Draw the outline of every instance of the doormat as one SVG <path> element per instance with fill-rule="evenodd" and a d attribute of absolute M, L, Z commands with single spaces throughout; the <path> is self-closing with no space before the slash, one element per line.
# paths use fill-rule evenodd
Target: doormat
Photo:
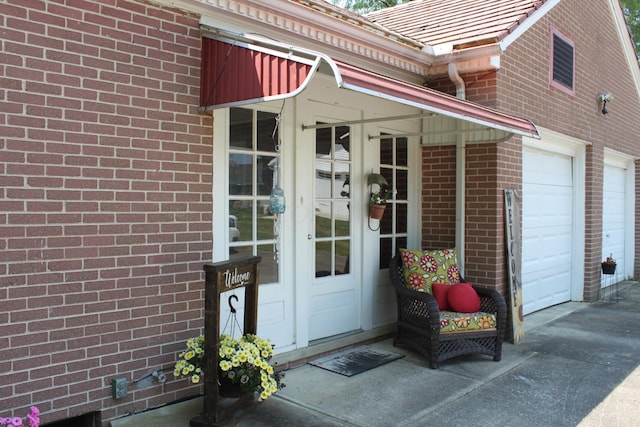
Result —
<path fill-rule="evenodd" d="M 350 377 L 404 357 L 404 355 L 399 354 L 382 350 L 377 350 L 366 348 L 357 348 L 347 350 L 307 362 L 311 365 Z"/>

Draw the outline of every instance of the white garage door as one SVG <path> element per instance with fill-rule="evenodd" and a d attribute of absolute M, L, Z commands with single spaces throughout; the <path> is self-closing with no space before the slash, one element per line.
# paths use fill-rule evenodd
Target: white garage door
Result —
<path fill-rule="evenodd" d="M 541 151 L 524 147 L 523 156 L 523 176 L 522 217 L 523 238 L 522 247 L 522 275 L 523 313 L 527 314 L 553 305 L 569 301 L 571 288 L 573 193 L 572 158 L 568 156 Z"/>
<path fill-rule="evenodd" d="M 613 283 L 624 280 L 625 264 L 624 266 L 625 254 L 625 216 L 626 170 L 620 167 L 605 165 L 604 170 L 603 193 L 603 228 L 602 255 L 604 259 L 612 254 L 617 264 L 613 282 L 607 280 L 607 284 Z M 603 277 L 603 286 L 605 282 Z"/>

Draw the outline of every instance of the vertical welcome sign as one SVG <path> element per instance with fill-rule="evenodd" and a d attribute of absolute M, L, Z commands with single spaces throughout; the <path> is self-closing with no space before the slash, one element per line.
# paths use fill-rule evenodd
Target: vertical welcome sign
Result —
<path fill-rule="evenodd" d="M 511 314 L 512 318 L 512 342 L 517 343 L 524 338 L 524 323 L 523 319 L 521 269 L 521 250 L 520 227 L 520 200 L 516 190 L 505 189 L 505 220 L 506 244 L 508 271 L 509 281 Z"/>
<path fill-rule="evenodd" d="M 190 427 L 206 427 L 226 425 L 236 409 L 252 400 L 253 396 L 248 394 L 223 408 L 220 407 L 218 376 L 220 321 L 220 293 L 244 287 L 245 293 L 244 322 L 243 330 L 245 334 L 257 334 L 258 285 L 259 265 L 262 258 L 258 256 L 251 256 L 215 263 L 205 264 L 205 301 L 204 314 L 205 328 L 204 332 L 205 342 L 203 413 L 190 420 Z"/>

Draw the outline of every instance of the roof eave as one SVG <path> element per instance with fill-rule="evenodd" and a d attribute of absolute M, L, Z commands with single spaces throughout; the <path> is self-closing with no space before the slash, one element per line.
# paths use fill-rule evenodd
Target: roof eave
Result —
<path fill-rule="evenodd" d="M 439 54 L 433 57 L 433 63 L 429 74 L 432 76 L 446 75 L 448 73 L 447 68 L 449 63 L 456 63 L 458 67 L 458 72 L 465 73 L 499 69 L 500 58 L 503 53 L 500 43 L 496 43 L 494 39 L 492 44 L 457 50 L 443 51 Z"/>
<path fill-rule="evenodd" d="M 258 34 L 288 43 L 299 45 L 311 45 L 335 57 L 348 60 L 360 66 L 383 73 L 390 73 L 410 81 L 419 80 L 428 74 L 432 57 L 423 53 L 421 43 L 396 33 L 353 15 L 347 11 L 344 13 L 316 0 L 272 0 L 268 2 L 251 0 L 156 0 L 154 1 L 176 8 L 197 12 L 201 15 L 201 24 L 213 27 L 225 28 L 239 34 Z"/>

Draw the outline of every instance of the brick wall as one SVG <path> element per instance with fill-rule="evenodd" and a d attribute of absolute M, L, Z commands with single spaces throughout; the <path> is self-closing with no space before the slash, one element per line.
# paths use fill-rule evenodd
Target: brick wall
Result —
<path fill-rule="evenodd" d="M 422 248 L 446 248 L 455 246 L 456 180 L 456 151 L 454 147 L 431 147 L 423 149 L 422 164 Z"/>
<path fill-rule="evenodd" d="M 195 393 L 167 371 L 168 383 L 138 388 L 134 382 L 155 369 L 171 369 L 182 343 L 202 326 L 202 263 L 211 259 L 212 136 L 210 116 L 198 114 L 200 40 L 197 16 L 157 6 L 150 2 L 117 0 L 49 2 L 34 0 L 6 0 L 0 6 L 0 249 L 0 416 L 25 415 L 30 404 L 39 406 L 44 423 L 101 410 L 103 421 Z M 128 397 L 118 400 L 111 399 L 111 378 L 124 377 L 131 383 Z"/>
<path fill-rule="evenodd" d="M 587 141 L 586 174 L 585 282 L 584 299 L 591 300 L 597 298 L 599 289 L 602 236 L 602 189 L 604 148 L 608 147 L 635 157 L 640 157 L 640 129 L 628 125 L 640 118 L 640 105 L 609 9 L 607 1 L 595 1 L 589 14 L 574 14 L 582 5 L 578 0 L 564 0 L 508 48 L 501 58 L 501 69 L 497 72 L 467 74 L 463 76 L 467 86 L 466 99 L 530 118 L 536 125 Z M 521 190 L 522 172 L 522 156 L 519 137 L 508 142 L 490 146 L 479 145 L 467 147 L 466 240 L 467 244 L 465 266 L 467 278 L 490 285 L 495 282 L 497 289 L 506 291 L 506 270 L 493 266 L 504 266 L 503 189 L 510 188 Z M 549 83 L 550 27 L 555 28 L 573 40 L 576 46 L 576 95 L 571 96 L 551 87 Z M 442 149 L 425 148 L 423 156 L 424 173 L 423 180 L 424 221 L 429 221 L 435 209 L 428 205 L 439 199 L 432 194 L 429 168 L 449 159 L 451 168 L 456 167 L 453 157 L 436 158 Z M 439 236 L 437 242 L 445 243 L 454 241 L 455 208 L 451 205 L 448 210 L 449 217 L 423 226 L 424 241 L 429 244 L 433 235 Z M 608 104 L 609 114 L 601 114 L 597 94 L 611 90 L 616 99 Z M 429 81 L 430 87 L 452 94 L 456 90 L 447 77 Z M 454 192 L 456 182 L 451 174 L 447 187 Z M 636 250 L 635 269 L 639 272 L 640 252 Z M 636 219 L 640 213 L 637 206 Z"/>
<path fill-rule="evenodd" d="M 640 103 L 620 43 L 607 1 L 600 0 L 590 3 L 590 13 L 574 13 L 584 5 L 578 0 L 564 0 L 528 31 L 515 43 L 508 48 L 502 59 L 502 67 L 498 75 L 498 108 L 525 115 L 539 126 L 551 129 L 588 142 L 586 162 L 586 229 L 584 270 L 585 274 L 585 300 L 596 299 L 600 285 L 600 271 L 602 236 L 602 187 L 604 151 L 605 147 L 636 157 L 640 156 L 640 129 L 634 125 L 640 115 Z M 571 96 L 551 87 L 549 81 L 550 30 L 552 26 L 575 43 L 576 61 L 575 96 Z M 611 91 L 616 99 L 607 105 L 610 114 L 601 115 L 597 94 Z M 635 267 L 639 266 L 640 252 L 636 250 Z M 636 218 L 640 212 L 636 206 Z"/>
<path fill-rule="evenodd" d="M 521 163 L 520 140 L 516 138 L 509 142 L 494 144 L 469 144 L 465 150 L 466 163 L 465 168 L 465 279 L 477 284 L 498 290 L 506 294 L 507 286 L 506 256 L 505 252 L 503 214 L 504 207 L 503 192 L 505 188 L 521 188 Z M 423 247 L 449 247 L 455 245 L 455 186 L 456 150 L 452 147 L 426 148 L 423 151 Z M 496 72 L 464 74 L 467 99 L 485 105 L 494 106 L 497 94 Z M 429 81 L 429 87 L 451 94 L 455 94 L 455 87 L 448 78 Z"/>

